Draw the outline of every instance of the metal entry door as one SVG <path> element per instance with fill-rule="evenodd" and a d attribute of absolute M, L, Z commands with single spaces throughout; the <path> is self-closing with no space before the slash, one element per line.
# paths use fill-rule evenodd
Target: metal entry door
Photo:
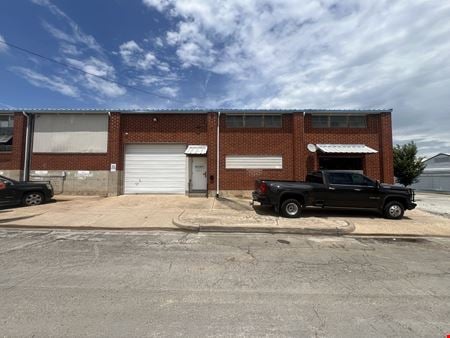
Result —
<path fill-rule="evenodd" d="M 191 162 L 191 191 L 207 191 L 207 157 L 192 157 Z"/>

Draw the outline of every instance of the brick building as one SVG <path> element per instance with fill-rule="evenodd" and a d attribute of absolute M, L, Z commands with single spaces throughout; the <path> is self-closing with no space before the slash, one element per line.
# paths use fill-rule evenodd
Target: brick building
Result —
<path fill-rule="evenodd" d="M 142 193 L 163 193 L 238 194 L 252 190 L 256 177 L 289 180 L 303 180 L 307 172 L 319 169 L 359 170 L 372 178 L 393 183 L 391 110 L 181 110 L 38 110 L 21 111 L 0 110 L 0 173 L 15 179 L 52 180 L 57 193 L 112 195 Z"/>

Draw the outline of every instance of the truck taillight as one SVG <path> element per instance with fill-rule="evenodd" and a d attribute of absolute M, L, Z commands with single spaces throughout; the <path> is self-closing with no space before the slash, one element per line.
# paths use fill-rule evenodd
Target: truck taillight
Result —
<path fill-rule="evenodd" d="M 267 184 L 265 182 L 261 182 L 260 186 L 259 188 L 261 193 L 264 194 L 267 192 Z"/>

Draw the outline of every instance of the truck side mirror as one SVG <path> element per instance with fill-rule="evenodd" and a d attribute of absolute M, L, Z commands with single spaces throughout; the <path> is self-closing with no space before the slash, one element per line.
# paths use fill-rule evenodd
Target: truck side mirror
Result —
<path fill-rule="evenodd" d="M 381 180 L 376 180 L 376 188 L 379 189 L 381 184 L 380 181 Z"/>

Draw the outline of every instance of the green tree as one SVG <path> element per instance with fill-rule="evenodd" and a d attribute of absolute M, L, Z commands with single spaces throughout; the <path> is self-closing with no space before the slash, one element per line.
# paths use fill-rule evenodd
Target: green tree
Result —
<path fill-rule="evenodd" d="M 423 161 L 424 157 L 417 157 L 417 147 L 414 142 L 410 142 L 410 143 L 402 145 L 396 145 L 393 150 L 394 160 L 394 174 L 397 178 L 398 182 L 406 186 L 410 185 L 416 182 L 418 177 L 422 173 L 426 166 L 426 165 Z"/>

